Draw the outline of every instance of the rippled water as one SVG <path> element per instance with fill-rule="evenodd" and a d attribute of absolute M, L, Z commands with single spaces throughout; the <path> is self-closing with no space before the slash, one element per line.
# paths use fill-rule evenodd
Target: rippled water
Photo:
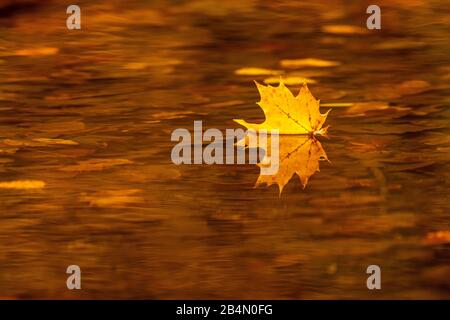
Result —
<path fill-rule="evenodd" d="M 66 30 L 66 4 L 61 1 L 0 1 L 0 5 L 0 296 L 4 298 L 386 298 L 449 298 L 449 150 L 450 19 L 444 1 L 398 0 L 382 4 L 382 31 L 365 29 L 367 2 L 315 1 L 96 1 L 81 1 L 82 30 Z M 331 126 L 328 139 L 319 139 L 331 162 L 323 162 L 304 190 L 297 176 L 292 178 L 280 195 L 277 186 L 253 188 L 260 172 L 256 165 L 173 165 L 169 156 L 174 143 L 169 138 L 175 127 L 193 129 L 193 120 L 202 120 L 204 128 L 238 128 L 232 119 L 262 120 L 263 114 L 255 103 L 259 98 L 253 79 L 262 83 L 269 75 L 239 75 L 235 71 L 244 68 L 264 68 L 281 72 L 284 78 L 305 77 L 316 81 L 308 87 L 327 109 L 333 107 L 326 123 Z M 337 62 L 337 66 L 289 68 L 281 66 L 281 59 L 321 59 Z M 366 289 L 366 267 L 374 263 L 382 267 L 382 291 L 371 291 Z M 66 290 L 66 268 L 73 263 L 82 269 L 82 291 Z M 290 85 L 295 94 L 300 86 Z"/>

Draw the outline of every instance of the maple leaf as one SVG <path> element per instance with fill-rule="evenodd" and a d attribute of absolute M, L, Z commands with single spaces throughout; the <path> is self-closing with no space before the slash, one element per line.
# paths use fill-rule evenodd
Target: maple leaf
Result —
<path fill-rule="evenodd" d="M 279 169 L 274 175 L 266 175 L 260 174 L 254 187 L 264 184 L 270 186 L 276 183 L 278 185 L 280 194 L 285 186 L 291 179 L 294 174 L 297 174 L 301 181 L 303 188 L 305 188 L 311 176 L 319 171 L 319 161 L 325 160 L 329 162 L 327 155 L 320 142 L 316 137 L 304 135 L 279 135 Z M 265 156 L 257 165 L 261 168 L 268 166 L 265 158 L 271 158 L 270 152 L 272 149 L 270 144 L 272 140 L 268 139 L 267 149 L 265 147 Z"/>
<path fill-rule="evenodd" d="M 241 119 L 234 119 L 234 121 L 246 127 L 247 129 L 256 131 L 265 130 L 269 131 L 277 129 L 281 135 L 286 134 L 299 134 L 326 135 L 328 127 L 322 127 L 330 110 L 328 110 L 325 114 L 321 114 L 319 108 L 320 101 L 315 99 L 307 87 L 306 83 L 303 84 L 298 95 L 294 96 L 288 88 L 284 84 L 281 79 L 278 87 L 266 86 L 260 84 L 255 81 L 262 100 L 257 103 L 262 109 L 265 115 L 265 121 L 260 124 L 253 124 Z"/>

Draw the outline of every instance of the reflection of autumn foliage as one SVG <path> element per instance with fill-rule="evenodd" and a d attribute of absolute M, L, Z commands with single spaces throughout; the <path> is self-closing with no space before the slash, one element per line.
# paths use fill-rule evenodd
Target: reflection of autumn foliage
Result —
<path fill-rule="evenodd" d="M 313 136 L 303 135 L 279 135 L 279 168 L 278 172 L 272 175 L 266 175 L 260 174 L 255 186 L 266 184 L 268 187 L 275 183 L 279 186 L 280 195 L 285 186 L 290 180 L 294 174 L 298 174 L 304 189 L 306 186 L 310 177 L 319 171 L 319 161 L 324 160 L 328 160 L 326 153 L 318 139 Z M 268 139 L 266 150 L 266 155 L 258 165 L 261 168 L 270 165 L 265 163 L 265 158 L 270 156 L 272 139 Z"/>

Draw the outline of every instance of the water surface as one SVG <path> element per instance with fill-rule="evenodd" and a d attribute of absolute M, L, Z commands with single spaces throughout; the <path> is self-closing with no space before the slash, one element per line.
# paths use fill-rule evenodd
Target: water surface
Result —
<path fill-rule="evenodd" d="M 450 298 L 448 236 L 450 203 L 448 199 L 450 163 L 449 112 L 449 18 L 444 1 L 390 1 L 382 5 L 382 29 L 370 31 L 365 28 L 367 2 L 332 1 L 78 1 L 82 11 L 82 30 L 66 30 L 66 4 L 60 1 L 0 2 L 0 182 L 31 180 L 45 183 L 44 187 L 29 188 L 7 184 L 0 188 L 0 296 L 6 298 L 275 298 L 300 299 L 335 298 Z M 263 121 L 263 114 L 255 103 L 260 99 L 253 80 L 262 82 L 272 75 L 238 75 L 235 70 L 252 67 L 280 71 L 284 77 L 306 77 L 316 82 L 308 84 L 311 91 L 325 106 L 323 112 L 332 107 L 327 123 L 330 127 L 328 139 L 319 138 L 330 162 L 320 162 L 320 171 L 311 177 L 305 190 L 297 176 L 292 178 L 280 195 L 277 186 L 253 188 L 260 171 L 256 165 L 173 165 L 169 155 L 174 144 L 169 137 L 175 128 L 193 129 L 193 120 L 202 120 L 204 128 L 237 128 L 234 118 Z M 288 68 L 281 65 L 280 60 L 312 58 L 338 62 L 337 66 Z M 66 268 L 73 263 L 82 268 L 82 291 L 66 290 Z M 382 290 L 377 292 L 366 290 L 367 265 L 378 264 L 382 271 Z M 288 87 L 296 94 L 301 86 L 295 84 Z"/>

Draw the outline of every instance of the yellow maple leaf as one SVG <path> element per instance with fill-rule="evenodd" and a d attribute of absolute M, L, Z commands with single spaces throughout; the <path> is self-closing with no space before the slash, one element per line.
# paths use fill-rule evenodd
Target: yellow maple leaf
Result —
<path fill-rule="evenodd" d="M 311 176 L 319 171 L 319 162 L 324 160 L 328 161 L 328 157 L 319 140 L 313 136 L 301 135 L 279 135 L 279 169 L 274 175 L 266 175 L 260 174 L 255 186 L 264 185 L 270 186 L 276 183 L 278 185 L 280 194 L 285 186 L 291 179 L 294 174 L 297 174 L 301 181 L 303 188 L 305 188 Z M 271 157 L 270 151 L 272 150 L 270 144 L 272 140 L 268 138 L 268 143 L 265 156 L 258 165 L 261 169 L 268 165 L 264 158 Z"/>
<path fill-rule="evenodd" d="M 261 97 L 260 102 L 256 103 L 263 109 L 265 116 L 265 121 L 260 124 L 253 124 L 241 119 L 234 119 L 234 121 L 246 127 L 247 129 L 257 131 L 264 130 L 269 131 L 274 130 L 278 130 L 280 134 L 299 134 L 326 135 L 328 127 L 322 127 L 331 108 L 325 114 L 321 114 L 319 108 L 320 101 L 315 99 L 307 87 L 306 83 L 303 84 L 298 95 L 294 96 L 288 88 L 284 84 L 281 79 L 278 87 L 266 86 L 260 84 L 255 81 Z"/>

